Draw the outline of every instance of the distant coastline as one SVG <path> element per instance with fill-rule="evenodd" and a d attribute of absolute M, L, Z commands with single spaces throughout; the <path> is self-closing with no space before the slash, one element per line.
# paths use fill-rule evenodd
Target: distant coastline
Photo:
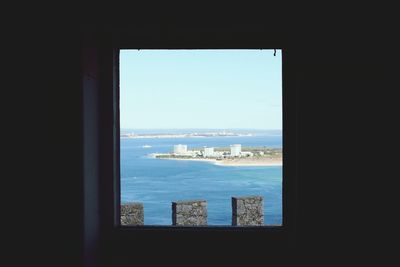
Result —
<path fill-rule="evenodd" d="M 225 132 L 219 132 L 197 133 L 193 133 L 171 134 L 166 133 L 154 134 L 142 134 L 128 133 L 124 133 L 119 136 L 122 138 L 131 138 L 135 139 L 146 138 L 194 138 L 215 137 L 238 137 L 242 136 L 246 137 L 253 136 L 253 134 L 249 133 L 239 133 L 227 132 L 223 131 Z"/>
<path fill-rule="evenodd" d="M 224 159 L 218 159 L 196 158 L 159 158 L 159 159 L 164 160 L 168 160 L 189 161 L 199 161 L 211 163 L 221 166 L 282 166 L 283 164 L 282 158 L 268 158 L 262 157 L 264 158 L 246 158 Z M 149 157 L 156 158 L 154 154 Z"/>
<path fill-rule="evenodd" d="M 149 157 L 159 159 L 175 160 L 198 161 L 207 162 L 222 166 L 282 166 L 282 148 L 269 148 L 264 146 L 252 147 L 243 147 L 239 144 L 232 145 L 229 147 L 208 147 L 187 149 L 187 145 L 179 145 L 175 145 L 173 151 L 169 153 L 153 153 L 148 155 Z"/>
<path fill-rule="evenodd" d="M 282 158 L 240 158 L 236 159 L 229 159 L 217 160 L 214 165 L 227 166 L 282 166 L 283 162 Z"/>

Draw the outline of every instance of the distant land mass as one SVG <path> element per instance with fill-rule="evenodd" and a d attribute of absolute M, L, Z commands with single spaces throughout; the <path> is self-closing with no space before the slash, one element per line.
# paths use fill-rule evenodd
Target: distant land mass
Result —
<path fill-rule="evenodd" d="M 193 148 L 188 151 L 186 146 L 184 151 L 176 152 L 174 147 L 174 152 L 164 153 L 152 153 L 148 155 L 151 158 L 177 160 L 183 160 L 202 161 L 214 163 L 214 164 L 224 166 L 282 166 L 282 161 L 283 157 L 281 148 L 270 148 L 265 146 L 259 147 L 250 147 L 246 146 L 242 147 L 240 145 L 240 151 L 236 155 L 232 155 L 232 151 L 230 147 L 211 147 L 212 150 L 205 154 L 205 148 Z"/>
<path fill-rule="evenodd" d="M 223 129 L 121 129 L 120 137 L 123 138 L 185 138 L 208 137 L 233 137 L 244 136 L 267 135 L 282 135 L 282 130 L 269 130 L 247 129 L 231 129 L 227 130 Z"/>

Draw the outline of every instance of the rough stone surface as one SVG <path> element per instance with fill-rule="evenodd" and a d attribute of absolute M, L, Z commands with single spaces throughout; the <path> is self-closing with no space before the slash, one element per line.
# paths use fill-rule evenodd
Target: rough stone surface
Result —
<path fill-rule="evenodd" d="M 143 225 L 144 223 L 144 211 L 143 204 L 141 203 L 127 203 L 121 205 L 121 225 Z"/>
<path fill-rule="evenodd" d="M 204 200 L 192 200 L 190 201 L 182 201 L 172 202 L 172 224 L 178 226 L 196 226 L 207 225 L 207 202 Z"/>
<path fill-rule="evenodd" d="M 263 196 L 247 196 L 245 197 L 232 197 L 232 226 L 259 226 L 264 225 Z"/>

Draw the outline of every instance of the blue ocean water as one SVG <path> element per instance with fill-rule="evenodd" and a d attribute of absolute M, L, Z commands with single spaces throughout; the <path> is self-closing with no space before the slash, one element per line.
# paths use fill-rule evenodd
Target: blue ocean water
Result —
<path fill-rule="evenodd" d="M 171 210 L 171 202 L 180 200 L 201 199 L 207 200 L 208 206 L 208 225 L 231 225 L 231 196 L 264 195 L 264 222 L 268 225 L 282 225 L 282 166 L 254 167 L 220 166 L 205 162 L 154 159 L 146 156 L 151 153 L 164 153 L 172 151 L 174 144 L 187 144 L 189 148 L 206 146 L 213 147 L 226 147 L 232 144 L 240 144 L 244 146 L 257 146 L 282 147 L 282 136 L 274 134 L 260 134 L 255 136 L 231 137 L 181 138 L 171 138 L 121 139 L 121 203 L 135 201 L 144 203 L 145 225 L 172 225 Z M 148 144 L 151 148 L 142 148 Z"/>

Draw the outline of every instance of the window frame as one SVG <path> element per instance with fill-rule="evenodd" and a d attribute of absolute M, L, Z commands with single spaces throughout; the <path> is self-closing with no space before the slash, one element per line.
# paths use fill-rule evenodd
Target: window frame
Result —
<path fill-rule="evenodd" d="M 138 234 L 157 233 L 163 234 L 176 232 L 189 233 L 222 233 L 254 233 L 267 242 L 278 242 L 285 246 L 295 243 L 297 204 L 297 128 L 296 95 L 290 59 L 290 50 L 287 44 L 280 39 L 280 41 L 265 41 L 265 37 L 242 43 L 225 41 L 221 43 L 211 44 L 182 42 L 173 44 L 163 41 L 148 38 L 147 42 L 139 42 L 130 36 L 119 35 L 107 38 L 100 49 L 100 67 L 101 71 L 100 80 L 101 85 L 100 106 L 101 125 L 100 142 L 101 162 L 100 166 L 101 180 L 100 206 L 101 210 L 101 230 L 107 246 L 113 243 L 133 241 Z M 119 53 L 120 49 L 282 49 L 282 87 L 283 163 L 282 200 L 282 226 L 222 226 L 218 225 L 198 226 L 147 225 L 141 226 L 120 226 L 120 135 L 119 112 Z"/>

